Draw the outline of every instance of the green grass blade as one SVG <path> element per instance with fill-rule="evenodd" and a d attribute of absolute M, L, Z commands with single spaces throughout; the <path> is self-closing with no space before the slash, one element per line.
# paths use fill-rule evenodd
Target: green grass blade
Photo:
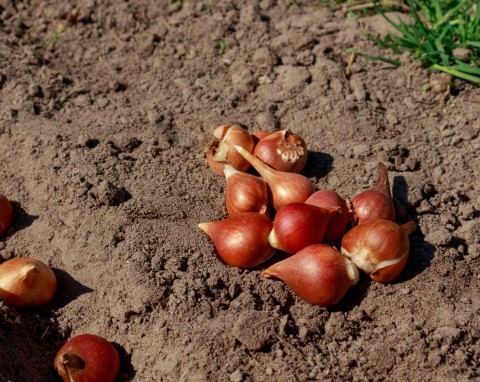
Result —
<path fill-rule="evenodd" d="M 469 47 L 467 46 L 478 48 L 480 48 L 480 41 L 465 41 L 463 44 L 464 47 Z"/>
<path fill-rule="evenodd" d="M 480 77 L 480 68 L 474 67 L 470 65 L 463 63 L 458 63 L 458 64 L 452 67 L 453 68 L 462 72 L 471 74 L 476 75 Z"/>
<path fill-rule="evenodd" d="M 448 66 L 449 64 L 449 60 L 447 54 L 446 54 L 443 46 L 441 41 L 437 38 L 435 41 L 435 45 L 437 49 L 439 55 L 444 65 Z"/>
<path fill-rule="evenodd" d="M 428 34 L 428 30 L 424 23 L 421 20 L 419 16 L 419 15 L 415 9 L 414 5 L 412 0 L 410 0 L 408 1 L 415 23 L 415 24 L 419 31 L 422 35 L 427 36 Z"/>
<path fill-rule="evenodd" d="M 472 75 L 469 74 L 458 70 L 458 69 L 447 67 L 436 64 L 435 63 L 432 67 L 436 69 L 452 75 L 452 76 L 460 78 L 478 84 L 480 84 L 480 77 Z"/>
<path fill-rule="evenodd" d="M 443 24 L 447 22 L 451 18 L 465 5 L 466 1 L 464 0 L 460 2 L 457 5 L 447 10 L 447 12 L 437 21 L 436 26 L 438 27 Z M 433 2 L 437 3 L 439 1 L 437 0 Z"/>
<path fill-rule="evenodd" d="M 375 42 L 382 48 L 389 48 L 397 54 L 403 51 L 411 51 L 414 58 L 433 70 L 439 70 L 476 84 L 480 82 L 480 70 L 479 66 L 480 60 L 480 4 L 475 0 L 406 0 L 411 12 L 411 21 L 405 21 L 399 17 L 396 22 L 377 6 L 376 9 L 395 30 L 382 39 L 370 36 L 369 39 Z M 459 47 L 469 48 L 472 52 L 469 58 L 470 62 L 464 63 L 454 57 L 452 51 Z M 355 52 L 365 58 L 383 61 L 397 66 L 402 65 L 400 61 L 379 56 L 366 55 L 361 52 Z M 371 0 L 376 4 L 380 0 Z"/>
<path fill-rule="evenodd" d="M 356 54 L 360 56 L 368 59 L 381 61 L 387 63 L 397 66 L 401 66 L 402 64 L 402 62 L 398 60 L 386 58 L 386 57 L 371 55 L 365 54 L 362 52 L 354 50 L 351 50 L 351 52 Z"/>

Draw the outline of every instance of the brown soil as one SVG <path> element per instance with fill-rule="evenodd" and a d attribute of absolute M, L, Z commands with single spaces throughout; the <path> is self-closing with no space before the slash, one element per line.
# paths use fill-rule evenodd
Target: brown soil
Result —
<path fill-rule="evenodd" d="M 356 58 L 347 75 L 350 47 L 374 54 L 386 54 L 364 39 L 361 30 L 383 33 L 386 26 L 378 15 L 353 18 L 306 1 L 295 7 L 288 0 L 162 1 L 78 1 L 75 7 L 64 1 L 0 1 L 0 192 L 14 202 L 14 223 L 0 241 L 0 258 L 30 256 L 50 264 L 59 279 L 59 290 L 51 303 L 38 309 L 20 310 L 0 306 L 0 381 L 58 381 L 53 366 L 54 355 L 66 340 L 81 333 L 99 334 L 115 344 L 121 355 L 120 381 L 384 381 L 462 381 L 480 378 L 480 217 L 480 88 L 457 80 L 449 93 L 443 77 L 428 72 L 404 54 L 402 68 Z M 216 258 L 212 241 L 197 228 L 197 223 L 225 218 L 224 179 L 208 169 L 202 150 L 203 141 L 215 126 L 236 121 L 251 130 L 289 128 L 309 143 L 310 156 L 304 173 L 320 188 L 330 188 L 349 198 L 372 185 L 378 161 L 386 163 L 401 222 L 412 218 L 419 226 L 411 238 L 411 258 L 397 282 L 377 284 L 364 277 L 337 306 L 328 309 L 309 305 L 298 298 L 281 282 L 260 277 L 261 269 L 283 257 L 281 253 L 255 271 L 228 267 Z M 44 42 L 76 11 L 78 18 L 47 47 Z"/>

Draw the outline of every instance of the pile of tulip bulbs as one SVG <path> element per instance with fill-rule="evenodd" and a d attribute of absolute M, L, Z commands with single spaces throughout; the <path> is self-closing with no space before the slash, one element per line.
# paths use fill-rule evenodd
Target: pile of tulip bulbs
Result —
<path fill-rule="evenodd" d="M 262 272 L 263 277 L 281 279 L 298 295 L 307 302 L 321 306 L 330 306 L 339 302 L 351 286 L 355 285 L 359 279 L 359 270 L 370 276 L 373 280 L 384 283 L 391 281 L 401 273 L 407 261 L 409 253 L 409 235 L 417 228 L 413 221 L 400 225 L 395 222 L 395 209 L 389 186 L 387 168 L 380 162 L 377 168 L 377 180 L 373 187 L 360 193 L 350 200 L 345 200 L 332 190 L 316 190 L 309 179 L 300 174 L 306 163 L 308 153 L 306 143 L 301 137 L 286 130 L 270 132 L 256 131 L 250 134 L 239 125 L 223 125 L 216 128 L 206 148 L 207 163 L 214 172 L 226 177 L 226 207 L 229 217 L 222 220 L 202 223 L 197 226 L 213 240 L 218 256 L 228 265 L 243 268 L 254 268 L 271 258 L 277 249 L 292 254 L 288 259 L 277 262 Z M 256 170 L 261 177 L 246 172 L 251 166 Z"/>
<path fill-rule="evenodd" d="M 113 382 L 118 374 L 120 363 L 118 352 L 112 344 L 103 338 L 92 334 L 84 334 L 72 338 L 59 350 L 54 361 L 54 367 L 65 382 L 90 382 L 94 381 Z M 49 266 L 38 260 L 26 257 L 12 258 L 0 264 L 0 299 L 8 306 L 16 308 L 34 308 L 48 303 L 55 295 L 57 288 L 57 280 L 55 274 Z M 0 236 L 5 232 L 12 222 L 13 214 L 13 209 L 9 200 L 4 196 L 0 194 Z"/>

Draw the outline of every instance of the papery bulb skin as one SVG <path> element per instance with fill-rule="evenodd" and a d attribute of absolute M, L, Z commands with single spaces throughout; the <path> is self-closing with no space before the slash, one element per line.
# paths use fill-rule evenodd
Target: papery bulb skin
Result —
<path fill-rule="evenodd" d="M 238 152 L 253 166 L 266 182 L 268 184 L 271 194 L 271 202 L 276 211 L 286 204 L 296 202 L 305 202 L 314 191 L 314 187 L 309 179 L 300 174 L 278 171 L 270 167 L 261 160 L 239 146 L 235 146 Z"/>
<path fill-rule="evenodd" d="M 6 305 L 18 308 L 34 307 L 46 304 L 53 298 L 57 288 L 57 281 L 55 275 L 49 266 L 38 260 L 24 257 L 11 259 L 6 261 L 0 265 L 0 298 L 3 299 Z"/>
<path fill-rule="evenodd" d="M 390 220 L 380 219 L 363 223 L 353 228 L 344 235 L 342 242 L 341 252 L 350 259 L 356 266 L 367 274 L 375 281 L 385 283 L 393 280 L 401 273 L 405 266 L 408 259 L 410 247 L 409 240 L 409 235 L 416 230 L 416 224 L 412 221 L 400 225 Z"/>
<path fill-rule="evenodd" d="M 304 203 L 291 203 L 284 206 L 278 210 L 275 216 L 273 224 L 273 228 L 269 236 L 269 241 L 271 246 L 289 253 L 295 253 L 308 246 L 314 244 L 318 244 L 323 241 L 326 228 L 330 219 L 335 215 L 339 213 L 339 207 L 335 207 L 327 209 Z"/>
<path fill-rule="evenodd" d="M 333 190 L 318 190 L 311 195 L 304 203 L 309 204 L 319 207 L 328 209 L 334 207 L 339 207 L 340 211 L 332 217 L 328 223 L 325 233 L 323 241 L 327 243 L 332 243 L 342 238 L 347 228 L 348 223 L 350 220 L 350 216 L 346 201 L 342 198 Z"/>
<path fill-rule="evenodd" d="M 0 194 L 0 236 L 5 232 L 10 225 L 12 221 L 13 215 L 13 210 L 11 204 L 8 199 L 4 196 Z"/>
<path fill-rule="evenodd" d="M 271 247 L 268 241 L 268 237 L 273 225 L 269 218 L 264 213 L 248 212 L 244 212 L 230 217 L 223 220 L 203 223 L 199 224 L 199 228 L 207 234 L 213 241 L 219 256 L 224 262 L 234 267 L 247 268 L 253 268 L 267 260 L 275 253 L 275 248 Z"/>
<path fill-rule="evenodd" d="M 84 334 L 72 338 L 59 350 L 54 360 L 54 367 L 65 382 L 114 382 L 120 367 L 120 360 L 118 352 L 112 344 L 105 339 L 99 336 L 90 334 Z"/>
<path fill-rule="evenodd" d="M 258 212 L 263 211 L 263 213 L 268 214 L 268 209 L 263 207 L 268 206 L 268 190 L 266 182 L 261 178 L 247 173 L 241 172 L 229 165 L 225 165 L 224 172 L 226 180 L 226 206 L 228 214 L 232 216 L 239 213 L 248 212 Z"/>
<path fill-rule="evenodd" d="M 277 171 L 300 173 L 306 164 L 308 152 L 306 142 L 298 135 L 292 134 L 287 130 L 282 130 L 280 131 L 272 132 L 261 139 L 256 145 L 254 151 L 254 155 L 259 158 L 265 163 Z"/>
<path fill-rule="evenodd" d="M 358 271 L 351 261 L 346 258 L 335 248 L 325 244 L 315 244 L 305 248 L 296 254 L 271 266 L 261 274 L 268 278 L 274 277 L 279 279 L 286 283 L 299 297 L 311 304 L 325 307 L 337 304 L 345 295 L 349 288 L 357 283 L 359 278 Z"/>
<path fill-rule="evenodd" d="M 208 165 L 216 174 L 223 175 L 224 164 L 229 164 L 239 171 L 245 171 L 249 169 L 250 163 L 241 156 L 234 147 L 235 145 L 239 145 L 252 154 L 255 145 L 253 139 L 249 133 L 240 126 L 234 125 L 223 125 L 216 128 L 213 132 L 211 141 L 207 146 L 205 150 Z"/>
<path fill-rule="evenodd" d="M 384 164 L 380 162 L 377 168 L 377 179 L 375 185 L 371 188 L 359 194 L 351 200 L 350 205 L 352 217 L 352 226 L 354 226 L 378 219 L 385 219 L 395 221 L 395 209 L 389 186 L 388 173 Z"/>

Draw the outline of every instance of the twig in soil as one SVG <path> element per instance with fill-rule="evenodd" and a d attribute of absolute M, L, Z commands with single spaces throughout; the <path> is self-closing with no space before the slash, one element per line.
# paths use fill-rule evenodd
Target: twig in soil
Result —
<path fill-rule="evenodd" d="M 49 38 L 47 40 L 44 44 L 44 48 L 47 48 L 57 40 L 60 36 L 67 28 L 76 24 L 77 20 L 77 14 L 75 13 L 70 13 L 67 17 L 66 22 L 59 23 L 57 26 L 55 34 L 53 35 Z"/>
<path fill-rule="evenodd" d="M 43 333 L 40 338 L 40 340 L 41 342 L 49 330 L 50 328 L 48 325 L 47 327 Z"/>
<path fill-rule="evenodd" d="M 355 51 L 352 51 L 348 59 L 347 64 L 345 71 L 345 72 L 348 78 L 352 73 L 351 70 L 351 68 L 355 60 L 356 55 Z"/>

